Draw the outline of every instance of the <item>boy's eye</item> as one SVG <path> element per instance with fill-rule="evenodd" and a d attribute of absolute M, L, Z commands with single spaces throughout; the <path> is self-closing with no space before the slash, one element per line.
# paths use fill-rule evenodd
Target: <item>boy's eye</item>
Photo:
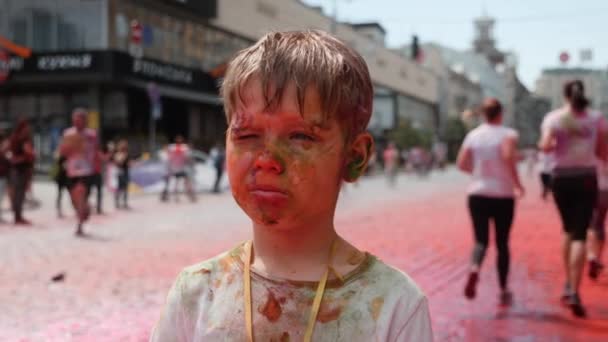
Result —
<path fill-rule="evenodd" d="M 258 137 L 258 135 L 256 134 L 240 134 L 242 135 L 237 135 L 236 138 L 238 140 L 243 140 L 254 139 Z"/>
<path fill-rule="evenodd" d="M 304 133 L 298 132 L 294 133 L 293 132 L 290 136 L 290 139 L 294 140 L 309 141 L 315 141 L 315 139 L 312 135 Z"/>

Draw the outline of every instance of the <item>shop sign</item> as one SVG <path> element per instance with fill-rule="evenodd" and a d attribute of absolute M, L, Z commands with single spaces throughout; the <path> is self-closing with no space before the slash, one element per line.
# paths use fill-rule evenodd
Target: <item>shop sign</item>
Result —
<path fill-rule="evenodd" d="M 152 79 L 159 79 L 171 82 L 183 83 L 190 85 L 193 81 L 193 71 L 171 65 L 143 59 L 135 59 L 133 62 L 132 72 Z"/>
<path fill-rule="evenodd" d="M 92 65 L 93 59 L 93 55 L 89 53 L 82 54 L 71 54 L 59 55 L 41 56 L 37 57 L 37 69 L 43 71 L 72 70 L 77 70 L 90 69 Z"/>

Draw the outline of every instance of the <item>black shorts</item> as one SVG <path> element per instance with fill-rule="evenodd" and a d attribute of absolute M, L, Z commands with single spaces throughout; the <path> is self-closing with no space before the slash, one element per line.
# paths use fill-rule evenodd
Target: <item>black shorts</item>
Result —
<path fill-rule="evenodd" d="M 542 184 L 544 189 L 550 190 L 551 188 L 551 174 L 549 173 L 543 172 L 540 174 L 541 182 Z"/>
<path fill-rule="evenodd" d="M 75 177 L 67 177 L 67 187 L 70 191 L 71 190 L 78 184 L 82 184 L 86 187 L 87 193 L 90 192 L 91 187 L 94 182 L 94 176 L 77 176 Z"/>
<path fill-rule="evenodd" d="M 587 230 L 591 223 L 593 212 L 596 205 L 598 192 L 597 187 L 597 176 L 592 172 L 592 174 L 565 176 L 553 176 L 552 181 L 552 188 L 555 202 L 559 211 L 563 226 L 564 231 L 569 235 L 572 240 L 584 241 L 586 238 Z"/>
<path fill-rule="evenodd" d="M 188 176 L 188 174 L 184 171 L 180 171 L 182 172 L 177 172 L 172 174 L 173 177 L 178 178 L 187 178 Z"/>

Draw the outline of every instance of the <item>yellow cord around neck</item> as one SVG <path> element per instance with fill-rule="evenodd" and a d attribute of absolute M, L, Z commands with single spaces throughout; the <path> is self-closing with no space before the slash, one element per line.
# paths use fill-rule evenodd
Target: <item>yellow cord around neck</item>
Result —
<path fill-rule="evenodd" d="M 314 331 L 315 324 L 325 290 L 330 271 L 334 273 L 338 279 L 342 280 L 342 278 L 333 267 L 332 265 L 337 243 L 335 239 L 331 246 L 326 270 L 320 280 L 316 291 L 304 337 L 304 342 L 310 342 Z M 249 342 L 254 342 L 252 311 L 251 282 L 251 270 L 253 243 L 250 241 L 245 244 L 244 278 L 245 321 L 247 332 L 247 337 Z"/>

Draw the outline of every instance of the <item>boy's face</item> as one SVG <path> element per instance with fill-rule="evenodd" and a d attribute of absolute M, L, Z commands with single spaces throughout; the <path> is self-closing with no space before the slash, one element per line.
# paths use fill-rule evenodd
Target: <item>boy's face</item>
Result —
<path fill-rule="evenodd" d="M 226 150 L 228 174 L 234 198 L 240 206 L 255 223 L 272 224 L 280 228 L 332 221 L 343 172 L 345 152 L 345 142 L 344 135 L 337 121 L 332 118 L 324 122 L 318 95 L 314 89 L 307 90 L 301 114 L 298 107 L 295 88 L 293 84 L 288 87 L 282 99 L 282 103 L 270 112 L 266 110 L 259 81 L 253 79 L 245 88 L 243 92 L 244 101 L 233 115 L 228 129 Z"/>

